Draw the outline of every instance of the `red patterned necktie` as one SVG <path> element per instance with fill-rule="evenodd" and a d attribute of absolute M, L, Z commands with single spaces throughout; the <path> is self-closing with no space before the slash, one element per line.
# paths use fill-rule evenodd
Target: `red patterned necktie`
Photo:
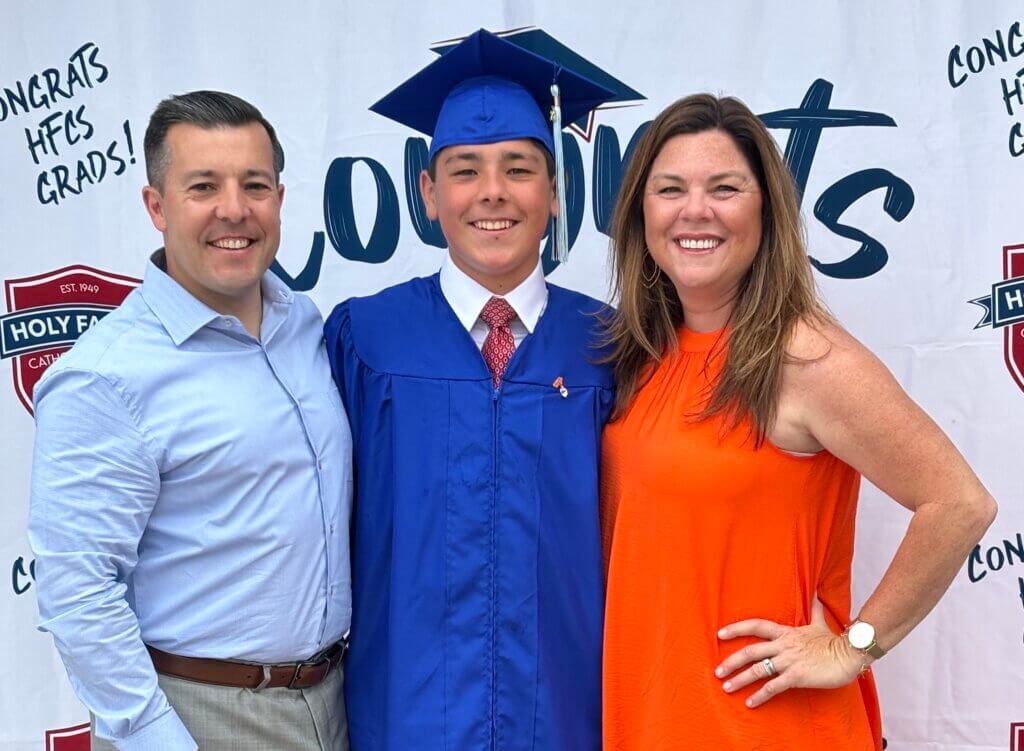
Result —
<path fill-rule="evenodd" d="M 515 311 L 503 298 L 491 297 L 480 313 L 480 318 L 491 328 L 481 349 L 484 360 L 492 374 L 494 387 L 497 388 L 515 348 L 515 341 L 508 324 L 516 315 Z"/>

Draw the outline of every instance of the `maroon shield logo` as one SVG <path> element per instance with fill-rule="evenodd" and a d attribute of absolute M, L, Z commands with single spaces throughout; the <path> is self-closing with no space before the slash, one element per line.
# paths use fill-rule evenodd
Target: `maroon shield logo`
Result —
<path fill-rule="evenodd" d="M 85 723 L 77 726 L 45 731 L 45 751 L 90 751 L 91 744 L 90 739 L 90 723 Z"/>
<path fill-rule="evenodd" d="M 1004 353 L 1006 365 L 1018 387 L 1024 390 L 1024 322 L 1009 325 L 1004 330 Z M 1003 277 L 1005 281 L 1019 278 L 1024 279 L 1024 245 L 1004 246 Z M 1024 740 L 1020 749 L 1024 750 Z"/>
<path fill-rule="evenodd" d="M 1024 722 L 1010 724 L 1010 751 L 1024 751 Z"/>
<path fill-rule="evenodd" d="M 15 390 L 21 402 L 31 415 L 34 387 L 48 366 L 70 348 L 82 333 L 121 303 L 130 291 L 140 284 L 141 280 L 80 265 L 75 265 L 29 277 L 7 280 L 5 284 L 7 315 L 0 317 L 0 358 L 14 357 L 12 370 Z"/>

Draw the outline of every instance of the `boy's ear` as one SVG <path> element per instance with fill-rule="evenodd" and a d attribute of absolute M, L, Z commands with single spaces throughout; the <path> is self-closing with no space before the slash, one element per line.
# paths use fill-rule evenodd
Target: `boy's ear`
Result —
<path fill-rule="evenodd" d="M 435 198 L 435 183 L 431 180 L 427 170 L 423 170 L 420 174 L 419 185 L 421 197 L 425 206 L 427 217 L 432 221 L 438 220 L 438 215 Z"/>

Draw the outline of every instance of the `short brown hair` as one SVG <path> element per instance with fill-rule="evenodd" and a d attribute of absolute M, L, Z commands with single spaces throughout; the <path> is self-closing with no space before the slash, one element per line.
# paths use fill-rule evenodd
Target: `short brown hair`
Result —
<path fill-rule="evenodd" d="M 192 124 L 206 129 L 229 126 L 242 126 L 257 122 L 264 127 L 270 139 L 274 160 L 275 179 L 279 177 L 284 168 L 284 154 L 274 129 L 255 106 L 235 95 L 217 91 L 199 90 L 169 97 L 159 103 L 151 116 L 144 138 L 144 152 L 148 183 L 162 191 L 168 160 L 165 136 L 172 126 L 179 123 Z"/>
<path fill-rule="evenodd" d="M 543 143 L 535 138 L 528 139 L 537 146 L 543 154 L 549 178 L 554 179 L 556 174 L 556 167 L 554 158 Z M 436 169 L 438 158 L 444 149 L 440 149 L 430 161 L 426 171 L 432 183 L 436 181 Z"/>

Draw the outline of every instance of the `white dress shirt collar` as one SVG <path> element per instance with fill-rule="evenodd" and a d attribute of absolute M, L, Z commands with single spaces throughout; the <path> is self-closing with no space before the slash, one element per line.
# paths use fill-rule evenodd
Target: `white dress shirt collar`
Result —
<path fill-rule="evenodd" d="M 505 295 L 495 295 L 462 271 L 448 256 L 440 270 L 440 282 L 442 293 L 460 321 L 467 331 L 471 330 L 488 300 L 493 296 L 503 297 L 511 306 L 526 329 L 528 333 L 532 333 L 546 306 L 548 295 L 548 291 L 539 259 L 530 275 L 516 287 Z"/>

